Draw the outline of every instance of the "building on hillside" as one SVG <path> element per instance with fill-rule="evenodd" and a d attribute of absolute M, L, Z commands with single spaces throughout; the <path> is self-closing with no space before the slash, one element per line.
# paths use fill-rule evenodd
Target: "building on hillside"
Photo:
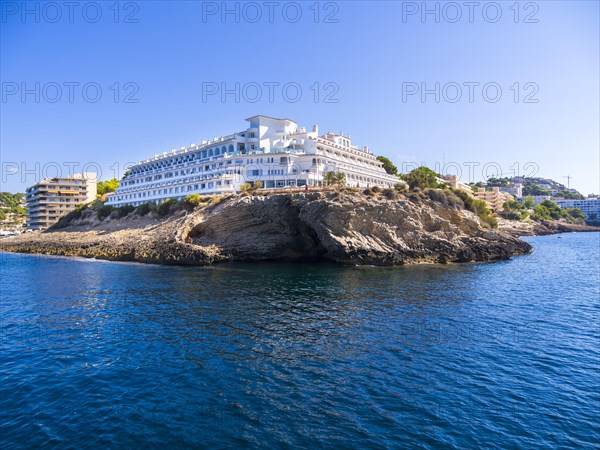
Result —
<path fill-rule="evenodd" d="M 92 201 L 96 198 L 97 188 L 96 173 L 85 172 L 68 177 L 47 178 L 26 189 L 27 228 L 31 230 L 45 229 L 57 222 L 59 218 L 81 205 Z"/>
<path fill-rule="evenodd" d="M 553 200 L 556 204 L 562 208 L 576 208 L 581 210 L 585 216 L 586 222 L 591 222 L 595 223 L 600 222 L 600 199 L 596 198 L 589 198 L 585 199 L 557 199 Z"/>
<path fill-rule="evenodd" d="M 517 182 L 512 186 L 506 186 L 500 187 L 500 191 L 504 193 L 510 194 L 512 196 L 516 198 L 521 198 L 523 195 L 523 186 L 521 183 Z"/>
<path fill-rule="evenodd" d="M 469 185 L 464 183 L 459 180 L 458 176 L 454 175 L 446 175 L 439 181 L 447 183 L 450 187 L 464 191 L 472 196 L 473 194 L 473 188 Z"/>
<path fill-rule="evenodd" d="M 493 187 L 490 191 L 483 187 L 479 187 L 474 194 L 476 198 L 486 201 L 489 207 L 495 211 L 501 211 L 505 202 L 513 200 L 513 197 L 507 193 L 501 192 L 499 187 Z"/>
<path fill-rule="evenodd" d="M 219 194 L 240 192 L 242 184 L 261 182 L 263 188 L 269 189 L 289 187 L 322 186 L 327 172 L 342 172 L 345 176 L 346 185 L 354 187 L 368 187 L 373 186 L 392 187 L 401 181 L 395 176 L 386 173 L 381 162 L 365 147 L 360 148 L 353 145 L 350 136 L 331 132 L 319 136 L 317 124 L 309 131 L 289 119 L 279 119 L 258 115 L 245 120 L 250 123 L 247 129 L 230 135 L 195 144 L 141 161 L 135 166 L 113 194 L 109 195 L 106 203 L 118 207 L 126 204 L 137 205 L 148 202 L 159 202 L 169 198 L 180 199 L 192 193 L 207 194 Z"/>

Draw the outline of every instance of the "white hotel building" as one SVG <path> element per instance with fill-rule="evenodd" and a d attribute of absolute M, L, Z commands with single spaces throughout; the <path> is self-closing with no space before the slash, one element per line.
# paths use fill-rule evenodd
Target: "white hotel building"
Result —
<path fill-rule="evenodd" d="M 556 204 L 562 208 L 577 208 L 581 210 L 585 216 L 586 222 L 596 223 L 600 222 L 600 198 L 588 198 L 584 199 L 557 199 L 553 200 Z"/>
<path fill-rule="evenodd" d="M 344 172 L 347 186 L 360 187 L 392 187 L 400 181 L 397 177 L 386 173 L 381 164 L 367 147 L 359 148 L 352 145 L 350 137 L 330 132 L 320 137 L 316 124 L 310 132 L 288 119 L 277 119 L 258 115 L 247 119 L 249 127 L 244 131 L 221 137 L 152 157 L 133 166 L 129 175 L 122 181 L 117 191 L 109 196 L 107 204 L 117 206 L 128 204 L 137 205 L 148 202 L 159 202 L 169 198 L 180 199 L 192 193 L 209 194 L 239 193 L 241 184 L 261 181 L 264 189 L 311 186 L 322 186 L 326 172 Z"/>

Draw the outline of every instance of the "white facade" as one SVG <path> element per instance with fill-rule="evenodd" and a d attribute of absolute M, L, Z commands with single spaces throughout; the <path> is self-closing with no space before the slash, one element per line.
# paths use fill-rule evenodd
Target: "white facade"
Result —
<path fill-rule="evenodd" d="M 116 191 L 108 197 L 107 204 L 117 206 L 128 204 L 137 205 L 148 202 L 159 202 L 169 198 L 180 199 L 192 193 L 208 195 L 239 192 L 241 184 L 261 181 L 264 189 L 292 186 L 321 186 L 326 172 L 344 172 L 347 186 L 360 187 L 380 186 L 392 187 L 401 181 L 395 176 L 387 174 L 378 160 L 366 147 L 359 148 L 352 145 L 350 137 L 330 132 L 320 137 L 316 124 L 310 132 L 288 119 L 277 119 L 259 115 L 246 119 L 250 127 L 243 131 L 214 139 L 147 159 L 135 165 Z"/>
<path fill-rule="evenodd" d="M 586 221 L 593 222 L 600 222 L 600 199 L 596 198 L 592 198 L 590 199 L 570 199 L 554 200 L 555 203 L 562 208 L 576 208 L 581 210 L 586 217 Z"/>

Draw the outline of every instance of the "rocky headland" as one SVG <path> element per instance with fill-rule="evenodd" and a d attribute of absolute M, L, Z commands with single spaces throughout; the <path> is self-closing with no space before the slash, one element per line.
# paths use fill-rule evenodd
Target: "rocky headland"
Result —
<path fill-rule="evenodd" d="M 501 260 L 531 252 L 531 246 L 510 233 L 492 229 L 464 206 L 458 197 L 447 195 L 429 196 L 425 193 L 368 192 L 342 189 L 310 192 L 233 195 L 209 198 L 193 208 L 175 210 L 161 216 L 155 211 L 143 214 L 138 210 L 129 212 L 124 216 L 113 213 L 101 219 L 96 211 L 87 207 L 75 217 L 61 223 L 59 227 L 42 232 L 32 232 L 0 240 L 0 250 L 4 251 L 85 257 L 121 261 L 168 264 L 203 265 L 231 261 L 285 260 L 323 259 L 346 264 L 387 266 L 420 263 L 445 263 Z"/>

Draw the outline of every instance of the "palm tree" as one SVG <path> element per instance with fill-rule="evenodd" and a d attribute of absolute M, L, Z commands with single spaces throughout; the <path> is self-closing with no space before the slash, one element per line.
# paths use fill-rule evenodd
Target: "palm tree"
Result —
<path fill-rule="evenodd" d="M 345 174 L 342 172 L 337 172 L 335 175 L 335 182 L 339 188 L 345 186 L 346 182 Z"/>
<path fill-rule="evenodd" d="M 334 184 L 337 180 L 336 174 L 334 172 L 330 171 L 328 171 L 325 175 L 324 179 L 324 183 L 326 186 L 330 186 Z"/>

